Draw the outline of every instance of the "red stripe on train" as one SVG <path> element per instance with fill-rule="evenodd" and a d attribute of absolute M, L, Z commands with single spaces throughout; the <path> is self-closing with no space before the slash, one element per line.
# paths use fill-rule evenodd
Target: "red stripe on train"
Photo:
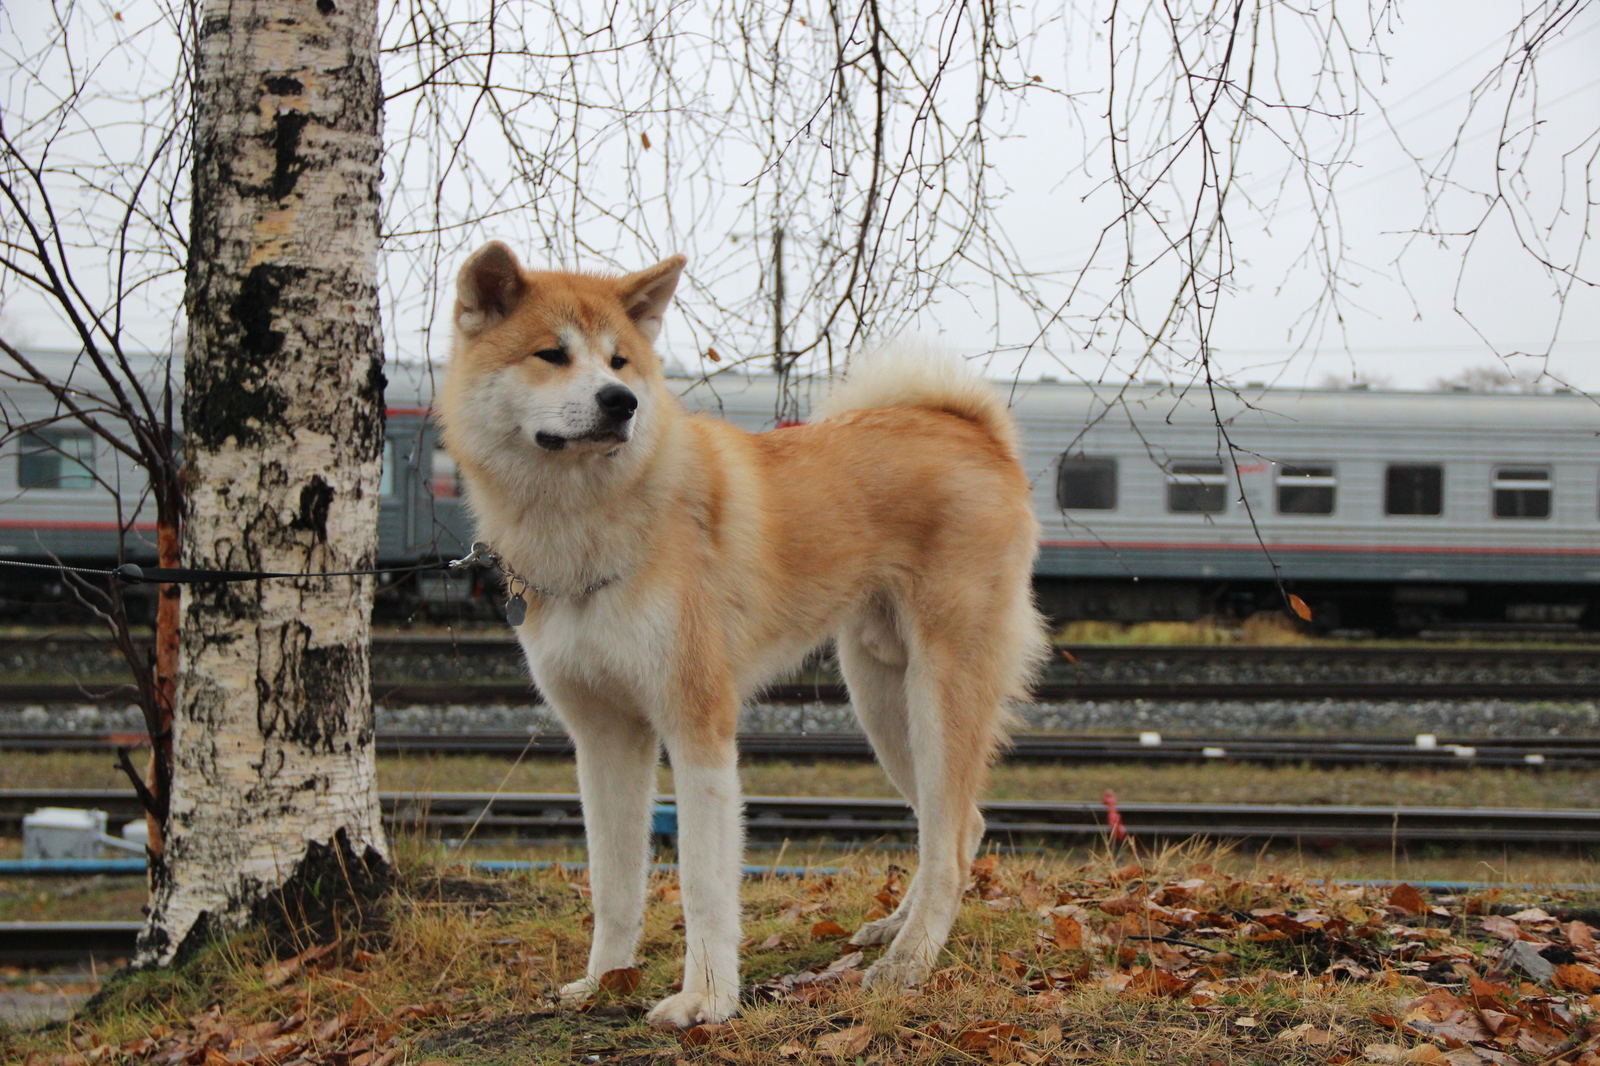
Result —
<path fill-rule="evenodd" d="M 1511 548 L 1472 546 L 1445 546 L 1281 544 L 1267 543 L 1266 548 L 1270 552 L 1375 553 L 1418 554 L 1428 553 L 1496 555 L 1539 555 L 1600 556 L 1600 549 L 1568 548 Z M 1262 546 L 1255 543 L 1242 544 L 1143 542 L 1102 542 L 1040 541 L 1040 548 L 1083 550 L 1178 550 L 1261 552 Z"/>

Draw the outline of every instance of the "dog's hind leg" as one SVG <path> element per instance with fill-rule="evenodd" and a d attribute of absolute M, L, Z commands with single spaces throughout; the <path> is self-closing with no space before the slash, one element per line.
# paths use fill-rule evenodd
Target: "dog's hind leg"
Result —
<path fill-rule="evenodd" d="M 983 596 L 962 604 L 960 596 L 941 595 L 902 625 L 910 652 L 906 676 L 908 749 L 913 760 L 919 835 L 919 865 L 909 912 L 888 950 L 868 971 L 864 983 L 873 988 L 903 988 L 925 980 L 943 947 L 958 911 L 971 857 L 980 843 L 984 825 L 976 803 L 994 746 L 1004 701 L 1014 687 L 1018 645 L 995 601 Z"/>
<path fill-rule="evenodd" d="M 652 1024 L 687 1028 L 700 1023 L 721 1022 L 737 1011 L 739 994 L 740 888 L 742 873 L 742 808 L 735 741 L 738 705 L 730 685 L 713 693 L 702 683 L 683 697 L 683 704 L 661 724 L 672 766 L 678 817 L 679 874 L 684 918 L 686 949 L 682 990 L 658 1003 L 647 1016 Z"/>
<path fill-rule="evenodd" d="M 874 597 L 864 609 L 861 615 L 839 633 L 836 641 L 840 666 L 857 716 L 879 762 L 896 788 L 915 810 L 917 799 L 915 766 L 910 747 L 906 701 L 907 648 L 898 633 L 894 610 L 884 597 Z M 863 924 L 849 940 L 856 947 L 891 941 L 904 924 L 913 902 L 916 882 L 913 877 L 894 912 L 883 918 Z"/>
<path fill-rule="evenodd" d="M 541 678 L 541 685 L 574 741 L 587 844 L 594 924 L 592 945 L 584 979 L 562 986 L 561 997 L 568 1002 L 580 1002 L 597 990 L 600 977 L 608 971 L 632 967 L 641 930 L 650 854 L 650 809 L 654 793 L 658 740 L 648 720 L 610 705 L 588 690 Z"/>

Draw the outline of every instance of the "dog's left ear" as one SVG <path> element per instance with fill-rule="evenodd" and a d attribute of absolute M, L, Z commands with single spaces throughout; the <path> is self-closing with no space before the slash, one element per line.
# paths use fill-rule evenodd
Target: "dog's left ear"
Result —
<path fill-rule="evenodd" d="M 687 259 L 682 255 L 674 255 L 647 269 L 624 277 L 617 282 L 619 296 L 629 316 L 647 339 L 653 343 L 659 334 L 663 323 L 664 312 L 674 293 Z"/>

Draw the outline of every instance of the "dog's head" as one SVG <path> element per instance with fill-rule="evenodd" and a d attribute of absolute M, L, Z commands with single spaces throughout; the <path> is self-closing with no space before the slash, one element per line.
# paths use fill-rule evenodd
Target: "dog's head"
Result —
<path fill-rule="evenodd" d="M 653 344 L 686 260 L 675 255 L 643 271 L 618 278 L 573 273 L 525 271 L 507 245 L 493 241 L 474 253 L 460 269 L 454 313 L 455 341 L 440 410 L 451 452 L 468 466 L 493 466 L 496 456 L 516 464 L 519 454 L 561 455 L 563 462 L 583 462 L 585 457 L 617 457 L 632 445 L 647 447 L 665 391 Z"/>

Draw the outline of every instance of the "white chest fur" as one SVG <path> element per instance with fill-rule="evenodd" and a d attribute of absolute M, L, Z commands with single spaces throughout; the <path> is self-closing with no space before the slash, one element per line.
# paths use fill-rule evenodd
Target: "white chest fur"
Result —
<path fill-rule="evenodd" d="M 618 587 L 609 587 L 580 600 L 552 600 L 516 631 L 535 683 L 546 693 L 578 691 L 616 706 L 623 706 L 652 719 L 663 713 L 666 673 L 675 659 L 676 613 L 668 602 L 651 602 L 624 582 Z"/>

